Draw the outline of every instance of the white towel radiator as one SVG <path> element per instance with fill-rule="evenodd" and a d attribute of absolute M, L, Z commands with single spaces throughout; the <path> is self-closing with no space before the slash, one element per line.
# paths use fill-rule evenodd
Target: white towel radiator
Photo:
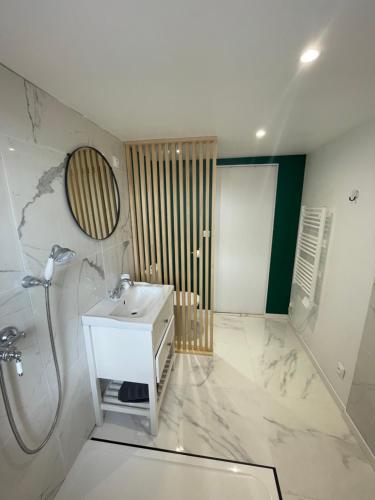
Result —
<path fill-rule="evenodd" d="M 298 233 L 296 253 L 293 276 L 293 283 L 298 284 L 305 294 L 306 298 L 310 304 L 315 302 L 315 294 L 318 277 L 320 259 L 323 243 L 325 224 L 327 213 L 326 207 L 315 208 L 302 206 L 301 210 Z"/>

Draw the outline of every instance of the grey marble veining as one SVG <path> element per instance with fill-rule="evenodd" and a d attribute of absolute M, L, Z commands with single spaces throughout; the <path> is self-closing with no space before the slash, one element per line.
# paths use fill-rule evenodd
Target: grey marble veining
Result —
<path fill-rule="evenodd" d="M 24 81 L 25 96 L 26 102 L 27 114 L 29 118 L 32 132 L 32 135 L 34 143 L 37 143 L 37 133 L 41 126 L 41 105 L 40 90 L 36 87 L 30 83 L 25 80 Z"/>
<path fill-rule="evenodd" d="M 312 373 L 311 375 L 306 378 L 304 387 L 303 388 L 301 395 L 301 399 L 302 397 L 304 399 L 308 397 L 310 389 L 317 378 L 317 374 L 316 373 Z"/>
<path fill-rule="evenodd" d="M 214 356 L 178 355 L 162 409 L 160 429 L 157 437 L 150 437 L 146 420 L 124 415 L 107 413 L 103 427 L 95 429 L 94 435 L 98 437 L 213 456 L 276 466 L 285 499 L 293 500 L 373 500 L 375 488 L 375 473 L 347 426 L 340 412 L 300 344 L 293 330 L 286 321 L 220 314 L 215 316 L 214 339 Z"/>
<path fill-rule="evenodd" d="M 95 263 L 92 259 L 85 257 L 82 261 L 81 266 L 80 275 L 82 274 L 83 266 L 87 264 L 90 267 L 94 270 L 96 271 L 100 278 L 104 279 L 105 277 L 105 275 L 103 267 L 96 262 Z"/>
<path fill-rule="evenodd" d="M 65 160 L 58 165 L 58 166 L 47 169 L 38 180 L 35 191 L 30 201 L 29 201 L 22 207 L 20 221 L 17 229 L 18 231 L 19 238 L 22 238 L 22 229 L 26 222 L 26 212 L 29 207 L 38 199 L 42 196 L 46 194 L 51 194 L 55 192 L 52 185 L 55 180 L 63 177 L 65 169 Z"/>

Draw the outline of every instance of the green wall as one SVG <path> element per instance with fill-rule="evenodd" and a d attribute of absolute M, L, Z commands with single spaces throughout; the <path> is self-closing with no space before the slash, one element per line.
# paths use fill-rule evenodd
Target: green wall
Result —
<path fill-rule="evenodd" d="M 278 174 L 272 246 L 266 312 L 276 314 L 287 314 L 288 310 L 295 253 L 303 184 L 306 155 L 289 155 L 287 156 L 259 157 L 226 158 L 217 160 L 217 166 L 232 165 L 257 164 L 278 164 Z"/>

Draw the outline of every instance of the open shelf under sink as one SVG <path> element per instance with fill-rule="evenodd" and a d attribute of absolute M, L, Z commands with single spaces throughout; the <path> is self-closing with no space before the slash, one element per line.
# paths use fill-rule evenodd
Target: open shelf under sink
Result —
<path fill-rule="evenodd" d="M 102 408 L 109 410 L 111 409 L 106 405 L 114 405 L 125 408 L 127 413 L 143 414 L 143 410 L 146 415 L 149 410 L 149 402 L 135 403 L 123 402 L 118 399 L 118 393 L 123 382 L 124 381 L 109 380 L 105 386 L 102 398 L 103 404 L 107 406 Z M 174 350 L 171 349 L 165 364 L 160 381 L 157 387 L 158 406 L 160 407 L 165 393 L 166 385 L 166 381 L 168 380 L 170 372 L 173 366 L 174 356 Z"/>

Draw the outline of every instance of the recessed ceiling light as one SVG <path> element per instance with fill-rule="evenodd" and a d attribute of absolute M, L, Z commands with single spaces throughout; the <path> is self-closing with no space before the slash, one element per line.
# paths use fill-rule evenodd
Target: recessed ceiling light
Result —
<path fill-rule="evenodd" d="M 255 134 L 258 139 L 262 138 L 266 135 L 266 131 L 264 129 L 260 129 L 256 131 L 256 134 Z"/>
<path fill-rule="evenodd" d="M 319 57 L 320 53 L 320 51 L 312 48 L 313 49 L 309 49 L 302 53 L 300 60 L 303 63 L 309 63 L 314 61 Z"/>
<path fill-rule="evenodd" d="M 11 147 L 9 147 L 8 150 L 11 151 L 15 151 L 15 148 Z"/>

